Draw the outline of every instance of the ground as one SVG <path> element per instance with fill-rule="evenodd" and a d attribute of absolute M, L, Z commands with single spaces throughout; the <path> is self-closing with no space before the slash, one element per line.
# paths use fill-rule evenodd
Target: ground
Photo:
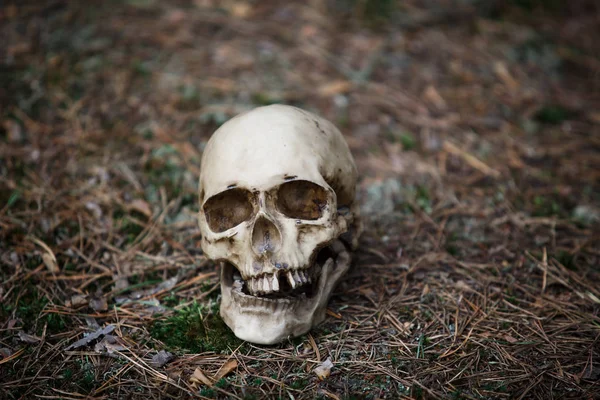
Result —
<path fill-rule="evenodd" d="M 600 398 L 600 78 L 599 9 L 594 1 L 565 2 L 533 0 L 333 1 L 319 2 L 138 0 L 90 2 L 10 0 L 0 8 L 0 398 L 167 398 L 171 397 L 321 399 L 509 399 Z M 242 110 L 270 103 L 293 104 L 327 117 L 342 130 L 356 159 L 360 175 L 358 196 L 366 229 L 348 275 L 333 294 L 326 321 L 306 335 L 275 346 L 257 346 L 235 339 L 218 315 L 218 268 L 202 255 L 196 219 L 199 163 L 206 140 L 219 125 Z M 333 368 L 321 365 L 330 357 Z"/>

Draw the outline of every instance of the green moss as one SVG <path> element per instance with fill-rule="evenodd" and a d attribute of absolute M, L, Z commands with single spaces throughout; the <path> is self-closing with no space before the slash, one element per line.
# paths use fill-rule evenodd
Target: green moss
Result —
<path fill-rule="evenodd" d="M 222 389 L 226 389 L 230 384 L 230 382 L 225 378 L 221 378 L 220 380 L 215 383 L 215 386 Z"/>
<path fill-rule="evenodd" d="M 450 244 L 446 246 L 446 250 L 450 255 L 454 256 L 458 256 L 460 253 L 460 249 L 458 246 L 451 244 Z"/>
<path fill-rule="evenodd" d="M 533 203 L 534 209 L 532 215 L 541 217 L 548 216 L 555 216 L 560 214 L 561 208 L 558 202 L 552 199 L 545 197 L 541 196 L 537 196 L 533 199 Z"/>
<path fill-rule="evenodd" d="M 415 137 L 409 132 L 403 132 L 399 137 L 400 142 L 402 145 L 404 150 L 411 150 L 415 148 L 417 143 Z"/>
<path fill-rule="evenodd" d="M 414 386 L 411 391 L 412 397 L 419 400 L 424 398 L 424 392 L 422 388 L 418 386 Z"/>
<path fill-rule="evenodd" d="M 76 384 L 87 392 L 90 392 L 95 386 L 96 380 L 94 372 L 94 364 L 86 360 L 78 360 L 79 368 L 79 372 L 74 378 Z"/>
<path fill-rule="evenodd" d="M 432 204 L 430 194 L 428 188 L 419 184 L 416 188 L 416 195 L 415 202 L 425 213 L 430 214 L 432 211 Z"/>
<path fill-rule="evenodd" d="M 175 312 L 175 314 L 156 321 L 151 326 L 150 333 L 153 338 L 161 341 L 170 349 L 199 353 L 209 351 L 220 353 L 228 353 L 242 344 L 241 340 L 237 338 L 220 317 L 215 307 L 211 310 L 204 305 L 195 303 Z"/>
<path fill-rule="evenodd" d="M 308 385 L 308 381 L 305 379 L 296 379 L 298 380 L 294 380 L 290 385 L 291 388 L 294 389 L 298 390 L 303 389 Z"/>
<path fill-rule="evenodd" d="M 19 190 L 14 190 L 6 202 L 6 208 L 7 210 L 17 202 L 21 196 L 21 194 Z"/>
<path fill-rule="evenodd" d="M 560 106 L 556 105 L 548 105 L 543 107 L 536 113 L 535 118 L 538 121 L 543 123 L 556 125 L 561 123 L 572 116 L 572 112 Z"/>
<path fill-rule="evenodd" d="M 9 301 L 0 305 L 0 320 L 8 319 L 14 312 L 14 317 L 23 321 L 23 325 L 28 333 L 40 335 L 46 325 L 46 334 L 52 334 L 62 332 L 66 329 L 67 316 L 59 314 L 44 312 L 49 302 L 48 299 L 33 286 L 28 286 L 23 294 L 19 298 L 18 304 L 12 306 Z"/>
<path fill-rule="evenodd" d="M 556 257 L 557 261 L 561 263 L 564 267 L 570 270 L 576 270 L 577 268 L 574 255 L 566 251 L 562 250 L 560 251 L 559 251 Z"/>
<path fill-rule="evenodd" d="M 255 386 L 261 386 L 263 382 L 264 381 L 260 378 L 256 378 L 252 381 L 252 385 Z"/>
<path fill-rule="evenodd" d="M 69 368 L 65 368 L 67 369 L 63 370 L 62 379 L 67 380 L 65 381 L 70 381 L 73 375 L 73 370 Z"/>
<path fill-rule="evenodd" d="M 217 393 L 214 389 L 204 387 L 204 388 L 201 389 L 199 393 L 200 395 L 201 396 L 209 398 L 215 398 Z"/>

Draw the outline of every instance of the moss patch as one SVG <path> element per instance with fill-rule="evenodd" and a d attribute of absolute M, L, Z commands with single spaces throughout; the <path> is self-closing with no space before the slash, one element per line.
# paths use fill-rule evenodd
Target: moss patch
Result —
<path fill-rule="evenodd" d="M 216 306 L 210 309 L 203 304 L 194 303 L 177 311 L 172 315 L 154 322 L 150 330 L 151 336 L 162 342 L 170 349 L 199 353 L 207 351 L 212 351 L 218 353 L 229 353 L 243 343 L 227 326 L 218 314 Z"/>

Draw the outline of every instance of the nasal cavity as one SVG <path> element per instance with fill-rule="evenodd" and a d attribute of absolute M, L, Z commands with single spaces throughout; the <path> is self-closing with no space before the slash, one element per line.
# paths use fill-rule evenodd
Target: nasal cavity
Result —
<path fill-rule="evenodd" d="M 252 235 L 252 248 L 257 255 L 268 253 L 274 253 L 279 250 L 281 243 L 281 235 L 275 224 L 265 217 L 264 216 L 260 216 L 255 223 Z"/>

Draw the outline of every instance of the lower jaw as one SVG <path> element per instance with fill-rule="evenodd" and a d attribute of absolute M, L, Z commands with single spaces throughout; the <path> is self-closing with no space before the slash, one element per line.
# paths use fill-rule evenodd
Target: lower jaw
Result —
<path fill-rule="evenodd" d="M 304 334 L 325 318 L 325 304 L 329 296 L 330 288 L 326 287 L 324 279 L 319 279 L 319 286 L 312 297 L 307 297 L 303 294 L 296 297 L 274 299 L 248 295 L 235 290 L 232 286 L 221 283 L 222 296 L 220 310 L 221 317 L 238 338 L 254 343 L 266 345 L 278 343 L 292 337 Z M 323 272 L 322 278 L 333 268 L 333 258 L 329 266 Z"/>
<path fill-rule="evenodd" d="M 341 243 L 334 243 L 333 257 L 328 258 L 322 267 L 317 286 L 313 288 L 313 294 L 310 298 L 304 295 L 276 299 L 257 296 L 253 296 L 236 291 L 231 283 L 224 274 L 227 269 L 222 266 L 221 286 L 222 294 L 220 310 L 221 317 L 238 338 L 257 344 L 275 344 L 292 337 L 298 336 L 306 333 L 313 327 L 324 320 L 327 302 L 336 283 L 349 267 L 350 261 L 349 253 Z"/>
<path fill-rule="evenodd" d="M 310 299 L 310 303 L 304 303 L 301 307 L 299 302 L 291 304 L 276 303 L 272 306 L 266 306 L 262 303 L 254 305 L 249 303 L 241 307 L 237 298 L 230 295 L 223 294 L 221 302 L 220 313 L 224 321 L 238 338 L 252 343 L 266 345 L 278 343 L 292 337 L 298 336 L 306 333 L 316 324 L 320 323 L 325 317 L 325 308 L 321 311 L 318 306 L 319 302 L 317 298 Z"/>

